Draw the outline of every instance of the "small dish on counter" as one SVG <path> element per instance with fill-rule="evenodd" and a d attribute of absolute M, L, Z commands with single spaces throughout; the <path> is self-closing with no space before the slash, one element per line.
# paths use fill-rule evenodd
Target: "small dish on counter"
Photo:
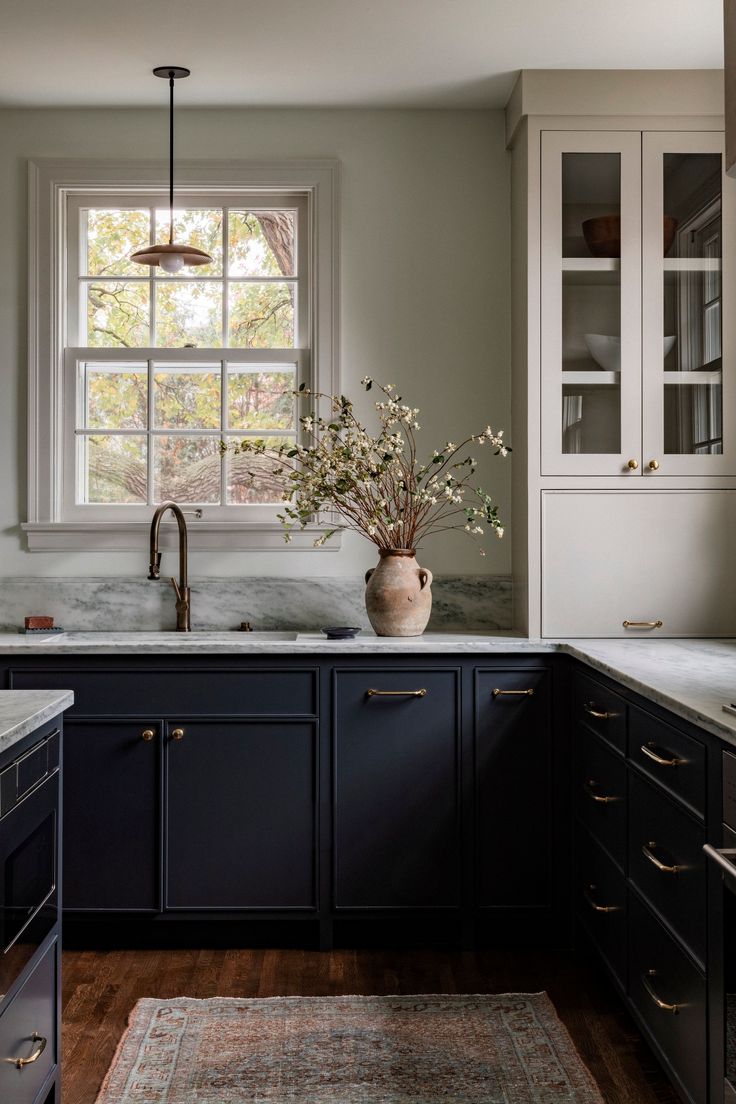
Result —
<path fill-rule="evenodd" d="M 362 631 L 360 627 L 341 627 L 325 627 L 321 629 L 322 633 L 330 640 L 343 640 L 354 639 Z"/>

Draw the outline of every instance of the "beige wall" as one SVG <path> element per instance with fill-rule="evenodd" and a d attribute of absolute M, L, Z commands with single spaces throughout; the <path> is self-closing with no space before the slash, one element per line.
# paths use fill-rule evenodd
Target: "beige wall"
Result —
<path fill-rule="evenodd" d="M 422 408 L 422 437 L 429 448 L 490 424 L 510 431 L 509 303 L 509 188 L 503 112 L 180 110 L 177 117 L 178 152 L 184 159 L 335 157 L 342 163 L 342 389 L 354 396 L 365 373 L 398 385 L 413 404 Z M 0 110 L 0 571 L 0 575 L 85 575 L 140 574 L 148 554 L 27 553 L 19 526 L 25 520 L 27 236 L 26 161 L 33 157 L 153 158 L 165 152 L 166 116 L 160 111 Z M 339 552 L 192 554 L 193 575 L 262 574 L 306 576 L 355 573 L 375 562 L 372 545 L 349 536 Z M 488 557 L 480 558 L 474 544 L 457 534 L 427 542 L 420 558 L 436 572 L 507 572 L 510 565 L 510 534 L 501 542 L 488 543 Z M 510 522 L 510 461 L 496 460 L 483 475 L 483 484 L 500 498 L 505 519 Z"/>

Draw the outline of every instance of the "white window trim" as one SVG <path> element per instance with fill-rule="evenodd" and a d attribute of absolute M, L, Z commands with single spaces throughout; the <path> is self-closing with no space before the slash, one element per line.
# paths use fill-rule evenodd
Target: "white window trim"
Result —
<path fill-rule="evenodd" d="M 148 161 L 88 161 L 43 159 L 29 162 L 29 269 L 28 520 L 22 525 L 31 551 L 93 550 L 114 551 L 141 550 L 148 523 L 72 519 L 63 516 L 64 418 L 68 416 L 64 382 L 66 331 L 66 213 L 68 197 L 87 192 L 137 192 L 166 191 L 167 163 Z M 177 195 L 223 192 L 232 193 L 302 191 L 308 195 L 311 299 L 311 368 L 313 389 L 330 393 L 339 393 L 339 163 L 335 160 L 261 161 L 185 161 L 177 163 Z M 287 546 L 279 522 L 208 520 L 190 521 L 191 549 L 258 550 L 312 549 L 314 540 L 326 527 L 316 524 L 296 533 Z M 339 546 L 339 533 L 322 547 L 333 550 Z"/>

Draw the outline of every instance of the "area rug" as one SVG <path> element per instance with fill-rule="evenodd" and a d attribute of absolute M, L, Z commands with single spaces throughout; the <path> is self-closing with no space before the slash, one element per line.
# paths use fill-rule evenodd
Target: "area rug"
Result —
<path fill-rule="evenodd" d="M 372 996 L 139 1000 L 97 1099 L 97 1104 L 389 1104 L 603 1104 L 603 1100 L 546 994 Z"/>

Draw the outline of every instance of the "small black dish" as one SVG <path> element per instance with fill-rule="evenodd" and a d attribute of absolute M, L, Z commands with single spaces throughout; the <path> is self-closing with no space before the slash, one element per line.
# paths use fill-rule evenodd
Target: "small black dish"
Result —
<path fill-rule="evenodd" d="M 360 627 L 343 627 L 325 627 L 321 630 L 329 640 L 342 640 L 353 639 L 362 631 Z"/>

